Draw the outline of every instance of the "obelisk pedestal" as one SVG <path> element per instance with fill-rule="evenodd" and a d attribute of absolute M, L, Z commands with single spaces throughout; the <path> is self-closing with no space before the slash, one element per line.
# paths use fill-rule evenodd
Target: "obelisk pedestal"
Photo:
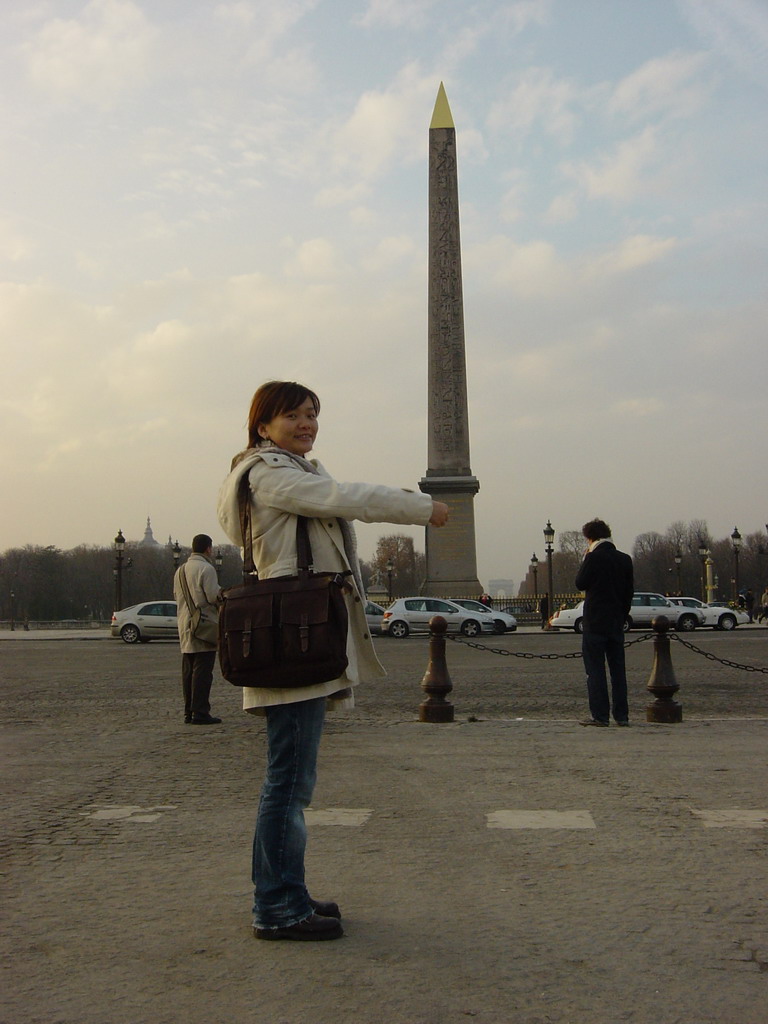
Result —
<path fill-rule="evenodd" d="M 473 499 L 480 487 L 470 468 L 463 302 L 455 127 L 444 88 L 441 82 L 429 131 L 429 200 L 428 399 L 428 470 L 419 484 L 421 490 L 449 506 L 449 523 L 441 529 L 426 527 L 426 577 L 422 589 L 423 594 L 447 597 L 477 596 L 482 590 L 477 575 Z"/>

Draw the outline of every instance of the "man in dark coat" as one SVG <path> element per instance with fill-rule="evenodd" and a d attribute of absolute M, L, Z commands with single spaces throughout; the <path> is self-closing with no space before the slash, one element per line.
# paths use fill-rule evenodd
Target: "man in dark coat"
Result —
<path fill-rule="evenodd" d="M 582 655 L 587 678 L 590 718 L 580 724 L 608 727 L 612 705 L 613 718 L 620 727 L 628 725 L 628 705 L 624 650 L 624 624 L 630 610 L 634 589 L 633 564 L 630 556 L 617 550 L 612 541 L 610 528 L 603 520 L 595 519 L 583 525 L 582 533 L 590 544 L 575 581 L 576 588 L 586 593 L 583 615 Z M 605 661 L 611 677 L 611 700 L 609 700 Z"/>

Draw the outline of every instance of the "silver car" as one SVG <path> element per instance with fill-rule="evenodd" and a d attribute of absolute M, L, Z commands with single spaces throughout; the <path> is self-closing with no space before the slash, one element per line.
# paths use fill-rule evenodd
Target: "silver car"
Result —
<path fill-rule="evenodd" d="M 670 620 L 671 628 L 683 631 L 691 631 L 704 624 L 704 616 L 700 609 L 694 608 L 680 607 L 672 603 L 671 599 L 657 593 L 641 593 L 637 592 L 633 595 L 629 621 L 629 628 L 645 627 L 650 628 L 654 619 L 660 615 L 664 615 Z"/>
<path fill-rule="evenodd" d="M 125 643 L 131 644 L 148 642 L 153 639 L 178 639 L 177 614 L 177 606 L 175 601 L 151 601 L 130 606 L 114 613 L 111 622 L 111 636 L 122 638 Z"/>
<path fill-rule="evenodd" d="M 383 617 L 385 613 L 385 609 L 376 603 L 368 600 L 365 607 L 365 615 L 368 627 L 371 634 L 381 634 L 382 628 Z"/>
<path fill-rule="evenodd" d="M 472 637 L 482 633 L 494 633 L 496 628 L 492 613 L 484 605 L 482 611 L 465 609 L 456 603 L 444 599 L 421 597 L 397 599 L 385 612 L 382 624 L 382 633 L 399 639 L 407 637 L 411 631 L 429 631 L 429 620 L 438 614 L 447 620 L 449 632 L 460 632 L 464 635 Z"/>
<path fill-rule="evenodd" d="M 451 601 L 471 611 L 490 612 L 494 619 L 497 633 L 502 634 L 506 632 L 512 632 L 517 630 L 517 621 L 513 615 L 506 612 L 497 610 L 477 600 L 471 599 L 461 599 L 455 598 Z"/>

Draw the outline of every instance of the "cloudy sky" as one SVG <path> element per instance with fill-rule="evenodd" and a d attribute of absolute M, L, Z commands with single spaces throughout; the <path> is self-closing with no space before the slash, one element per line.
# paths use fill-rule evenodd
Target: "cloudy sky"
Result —
<path fill-rule="evenodd" d="M 479 578 L 523 576 L 532 551 L 543 557 L 542 528 L 575 529 L 596 514 L 608 519 L 621 546 L 679 519 L 704 518 L 715 536 L 760 530 L 768 517 L 765 459 L 767 342 L 768 5 L 762 0 L 349 0 L 30 0 L 0 5 L 3 158 L 0 194 L 0 473 L 0 550 L 22 544 L 108 544 L 120 527 L 129 539 L 141 539 L 147 514 L 160 541 L 205 531 L 224 541 L 215 518 L 216 493 L 233 454 L 243 446 L 249 397 L 265 378 L 299 379 L 318 391 L 323 405 L 317 455 L 337 478 L 414 486 L 426 468 L 426 220 L 428 128 L 439 84 L 443 80 L 457 127 L 472 467 L 482 486 L 475 502 Z M 385 526 L 359 529 L 361 553 L 368 558 Z"/>

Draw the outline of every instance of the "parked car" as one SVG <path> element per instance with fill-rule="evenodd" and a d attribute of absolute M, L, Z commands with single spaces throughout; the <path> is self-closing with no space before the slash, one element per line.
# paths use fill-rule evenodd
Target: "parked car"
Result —
<path fill-rule="evenodd" d="M 475 636 L 481 633 L 494 633 L 496 628 L 492 613 L 484 605 L 482 611 L 470 610 L 450 601 L 443 599 L 419 597 L 397 599 L 385 612 L 382 623 L 382 633 L 397 638 L 405 638 L 413 631 L 428 631 L 430 618 L 439 614 L 447 620 L 449 632 L 460 632 L 466 636 Z"/>
<path fill-rule="evenodd" d="M 630 615 L 625 624 L 625 631 L 632 628 L 650 628 L 654 619 L 659 615 L 665 614 L 672 624 L 672 628 L 681 631 L 690 631 L 704 624 L 704 615 L 701 609 L 677 606 L 670 599 L 658 594 L 637 592 L 633 595 Z M 551 619 L 551 625 L 556 628 L 571 628 L 578 633 L 583 633 L 583 601 L 573 608 L 558 610 Z"/>
<path fill-rule="evenodd" d="M 366 602 L 365 615 L 369 630 L 371 634 L 381 634 L 383 617 L 385 613 L 385 609 L 381 606 L 369 600 Z"/>
<path fill-rule="evenodd" d="M 569 608 L 561 608 L 550 618 L 550 623 L 553 628 L 573 629 L 577 633 L 583 633 L 583 608 L 584 602 L 580 601 L 575 607 Z"/>
<path fill-rule="evenodd" d="M 668 599 L 674 604 L 679 606 L 697 609 L 704 615 L 703 626 L 728 631 L 735 629 L 737 625 L 749 623 L 749 617 L 747 613 L 739 609 L 730 608 L 727 604 L 721 605 L 713 603 L 707 604 L 696 598 L 686 597 L 672 597 Z"/>
<path fill-rule="evenodd" d="M 125 643 L 133 644 L 138 642 L 145 643 L 153 639 L 178 639 L 177 618 L 177 604 L 172 601 L 151 601 L 130 606 L 114 613 L 111 622 L 111 636 L 122 638 Z"/>
<path fill-rule="evenodd" d="M 700 609 L 696 608 L 681 607 L 672 603 L 671 599 L 655 593 L 637 593 L 633 595 L 630 613 L 630 623 L 629 628 L 650 628 L 654 619 L 659 615 L 666 615 L 672 624 L 672 628 L 682 631 L 691 631 L 704 624 L 704 616 Z"/>
<path fill-rule="evenodd" d="M 517 622 L 514 616 L 506 612 L 500 611 L 485 605 L 479 601 L 471 599 L 462 599 L 454 598 L 451 602 L 471 611 L 490 612 L 493 616 L 496 628 L 496 632 L 500 634 L 507 632 L 517 631 Z"/>

